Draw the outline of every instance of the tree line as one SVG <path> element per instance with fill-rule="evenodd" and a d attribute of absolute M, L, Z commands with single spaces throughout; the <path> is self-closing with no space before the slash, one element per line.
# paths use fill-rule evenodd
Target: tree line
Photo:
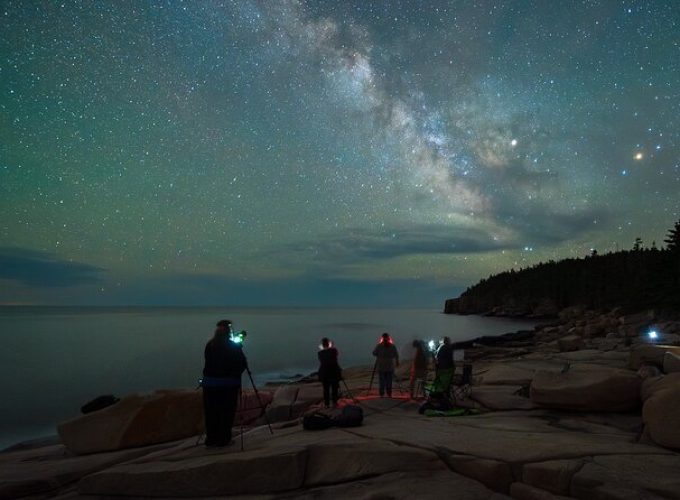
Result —
<path fill-rule="evenodd" d="M 655 244 L 646 249 L 638 237 L 631 249 L 603 254 L 593 251 L 591 255 L 583 258 L 571 258 L 543 263 L 518 271 L 513 269 L 489 277 L 469 288 L 457 299 L 451 299 L 446 302 L 445 313 L 480 314 L 487 313 L 514 316 L 537 315 L 553 315 L 562 308 L 576 306 L 599 310 L 622 306 L 629 310 L 639 310 L 647 308 L 680 309 L 680 219 L 665 237 L 666 248 L 658 249 Z"/>

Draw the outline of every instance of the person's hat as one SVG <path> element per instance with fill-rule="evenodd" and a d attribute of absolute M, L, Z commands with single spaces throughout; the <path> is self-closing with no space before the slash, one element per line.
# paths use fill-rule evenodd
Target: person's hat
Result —
<path fill-rule="evenodd" d="M 216 325 L 218 327 L 222 327 L 227 328 L 231 326 L 232 324 L 233 323 L 229 320 L 225 319 L 218 321 Z"/>

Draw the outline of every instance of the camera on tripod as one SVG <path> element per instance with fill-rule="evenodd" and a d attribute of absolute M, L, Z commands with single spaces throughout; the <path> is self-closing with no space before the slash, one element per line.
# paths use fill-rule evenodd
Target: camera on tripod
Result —
<path fill-rule="evenodd" d="M 235 332 L 234 331 L 230 332 L 230 337 L 229 337 L 231 341 L 237 344 L 243 344 L 244 341 L 247 335 L 247 331 L 244 330 Z"/>

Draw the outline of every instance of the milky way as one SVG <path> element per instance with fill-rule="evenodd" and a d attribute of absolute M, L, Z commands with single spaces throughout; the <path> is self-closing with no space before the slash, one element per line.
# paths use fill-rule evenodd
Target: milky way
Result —
<path fill-rule="evenodd" d="M 0 10 L 0 303 L 109 304 L 404 304 L 440 306 L 440 301 L 489 274 L 550 260 L 630 248 L 636 237 L 661 247 L 665 233 L 680 216 L 680 10 L 674 0 L 561 2 L 525 1 L 300 2 L 286 1 L 57 3 L 5 2 Z"/>

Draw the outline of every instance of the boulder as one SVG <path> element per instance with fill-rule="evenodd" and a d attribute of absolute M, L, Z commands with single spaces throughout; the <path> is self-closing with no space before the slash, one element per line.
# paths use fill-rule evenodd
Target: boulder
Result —
<path fill-rule="evenodd" d="M 0 453 L 0 498 L 4 499 L 28 497 L 35 499 L 53 497 L 58 495 L 60 489 L 70 487 L 83 477 L 123 462 L 127 462 L 152 453 L 166 449 L 172 445 L 164 444 L 148 447 L 79 456 L 71 453 L 61 444 Z"/>
<path fill-rule="evenodd" d="M 662 342 L 667 345 L 676 345 L 680 344 L 680 335 L 671 333 L 667 333 L 669 331 L 661 330 L 663 332 L 661 335 Z"/>
<path fill-rule="evenodd" d="M 642 415 L 645 426 L 645 433 L 656 443 L 667 448 L 680 449 L 680 427 L 677 422 L 680 422 L 680 385 L 676 384 L 656 391 L 645 401 L 643 408 Z"/>
<path fill-rule="evenodd" d="M 680 468 L 680 458 L 676 455 L 651 455 L 626 455 L 594 456 L 592 460 L 586 463 L 573 477 L 570 492 L 570 496 L 581 499 L 607 500 L 628 499 L 632 500 L 645 499 L 680 499 L 680 476 L 677 472 Z"/>
<path fill-rule="evenodd" d="M 274 393 L 272 401 L 266 410 L 267 416 L 270 422 L 275 422 L 286 421 L 294 418 L 292 412 L 292 408 L 297 396 L 299 388 L 297 385 L 284 385 L 279 387 L 278 387 Z"/>
<path fill-rule="evenodd" d="M 676 346 L 649 344 L 641 344 L 630 350 L 628 367 L 633 370 L 637 370 L 642 364 L 650 363 L 662 368 L 665 354 L 667 351 L 680 356 L 680 346 Z"/>
<path fill-rule="evenodd" d="M 582 337 L 584 333 L 584 328 L 581 326 L 576 326 L 569 328 L 567 332 L 569 336 L 577 336 Z"/>
<path fill-rule="evenodd" d="M 318 402 L 323 400 L 323 392 L 321 383 L 312 383 L 310 384 L 305 384 L 300 386 L 296 398 L 296 402 L 307 402 L 311 404 Z"/>
<path fill-rule="evenodd" d="M 389 473 L 352 482 L 312 488 L 285 494 L 274 498 L 294 498 L 298 500 L 344 500 L 348 499 L 363 500 L 413 499 L 424 500 L 439 500 L 453 497 L 451 492 L 455 492 L 455 498 L 463 500 L 510 500 L 507 496 L 491 491 L 478 482 L 451 471 L 434 470 L 436 471 L 402 471 Z M 260 496 L 251 498 L 273 498 Z"/>
<path fill-rule="evenodd" d="M 638 325 L 646 323 L 653 320 L 654 316 L 652 311 L 648 311 L 644 312 L 619 317 L 619 323 L 623 325 L 627 325 L 636 324 Z"/>
<path fill-rule="evenodd" d="M 656 393 L 663 390 L 676 388 L 680 387 L 680 373 L 672 373 L 667 375 L 660 375 L 644 379 L 641 388 L 641 400 L 644 402 Z"/>
<path fill-rule="evenodd" d="M 522 481 L 527 484 L 541 489 L 557 495 L 569 495 L 571 481 L 573 476 L 583 465 L 583 460 L 555 460 L 549 461 L 525 464 L 522 470 Z"/>
<path fill-rule="evenodd" d="M 680 355 L 676 354 L 672 352 L 665 352 L 663 359 L 663 372 L 667 374 L 673 373 L 680 372 Z"/>
<path fill-rule="evenodd" d="M 559 350 L 562 352 L 576 351 L 582 349 L 584 345 L 582 337 L 575 335 L 568 335 L 557 340 Z"/>
<path fill-rule="evenodd" d="M 583 335 L 587 338 L 591 338 L 600 336 L 605 333 L 605 325 L 598 323 L 588 323 L 584 328 Z"/>
<path fill-rule="evenodd" d="M 513 499 L 520 500 L 566 500 L 572 497 L 568 497 L 555 495 L 545 490 L 533 487 L 520 482 L 511 483 L 510 494 Z"/>
<path fill-rule="evenodd" d="M 304 482 L 307 459 L 307 451 L 302 447 L 282 447 L 239 452 L 232 447 L 217 454 L 182 456 L 122 464 L 85 477 L 78 482 L 77 489 L 81 495 L 100 497 L 105 496 L 160 497 L 216 497 L 257 493 L 263 494 L 300 488 Z"/>
<path fill-rule="evenodd" d="M 642 378 L 643 382 L 650 378 L 655 378 L 661 376 L 661 370 L 654 365 L 650 364 L 643 364 L 637 371 L 638 375 Z"/>
<path fill-rule="evenodd" d="M 57 430 L 62 441 L 70 451 L 79 454 L 116 450 L 165 442 L 197 435 L 203 432 L 203 419 L 202 396 L 199 391 L 159 391 L 146 395 L 132 395 L 125 397 L 115 404 L 98 411 L 78 417 L 58 425 Z"/>
<path fill-rule="evenodd" d="M 234 424 L 235 426 L 251 424 L 256 421 L 259 417 L 263 415 L 271 401 L 273 396 L 270 391 L 258 391 L 257 395 L 252 391 L 243 391 L 241 396 L 235 417 Z"/>
<path fill-rule="evenodd" d="M 535 374 L 530 390 L 530 397 L 533 402 L 546 407 L 582 411 L 594 411 L 611 412 L 630 411 L 639 406 L 641 380 L 637 374 L 624 370 L 597 365 L 582 364 L 574 366 L 562 373 L 540 371 Z"/>
<path fill-rule="evenodd" d="M 509 492 L 510 485 L 513 481 L 513 477 L 510 465 L 504 462 L 493 460 L 480 458 L 468 455 L 448 454 L 443 454 L 442 458 L 448 465 L 454 471 L 476 480 L 493 490 L 505 493 Z"/>
<path fill-rule="evenodd" d="M 508 363 L 495 363 L 489 367 L 489 369 L 480 374 L 476 379 L 476 383 L 492 385 L 522 385 L 530 383 L 534 375 L 534 371 L 516 367 Z"/>
<path fill-rule="evenodd" d="M 504 385 L 483 385 L 474 387 L 469 396 L 473 400 L 477 402 L 485 408 L 492 410 L 528 410 L 533 409 L 537 406 L 531 400 L 517 394 L 522 390 L 522 386 Z"/>
<path fill-rule="evenodd" d="M 307 464 L 305 475 L 305 486 L 343 483 L 367 477 L 371 477 L 397 471 L 425 471 L 446 470 L 445 466 L 434 452 L 415 448 L 410 446 L 400 446 L 387 442 L 367 440 L 359 443 L 323 444 L 313 445 L 308 447 Z"/>
<path fill-rule="evenodd" d="M 584 307 L 578 306 L 571 306 L 561 310 L 558 315 L 560 320 L 564 321 L 568 321 L 574 319 L 582 317 L 585 311 Z"/>
<path fill-rule="evenodd" d="M 620 336 L 630 338 L 637 337 L 641 331 L 641 327 L 636 325 L 620 325 L 617 330 Z"/>
<path fill-rule="evenodd" d="M 116 450 L 167 442 L 198 435 L 204 432 L 202 393 L 194 390 L 163 390 L 145 395 L 132 395 L 125 397 L 115 404 L 98 411 L 78 417 L 58 425 L 57 430 L 62 441 L 70 451 L 79 454 Z M 244 391 L 236 414 L 235 425 L 246 424 L 253 421 L 263 413 L 264 407 L 272 400 L 271 392 L 259 391 L 261 404 L 253 392 Z"/>

